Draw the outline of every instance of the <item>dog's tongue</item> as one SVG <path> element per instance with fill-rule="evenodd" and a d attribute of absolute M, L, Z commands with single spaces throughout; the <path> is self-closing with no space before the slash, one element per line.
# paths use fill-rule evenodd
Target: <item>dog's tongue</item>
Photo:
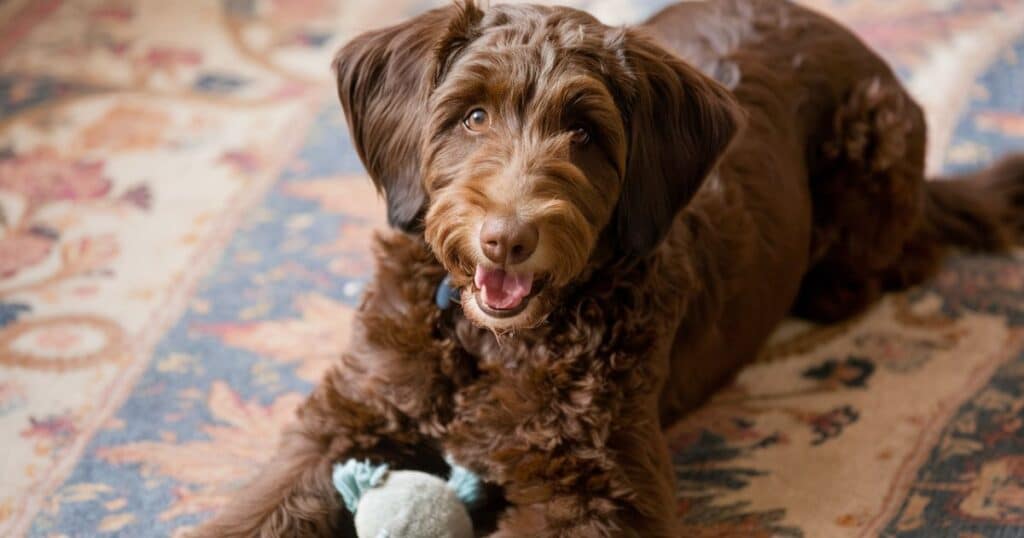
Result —
<path fill-rule="evenodd" d="M 477 287 L 481 292 L 481 298 L 488 307 L 497 310 L 508 310 L 513 309 L 520 305 L 525 297 L 530 294 L 533 282 L 533 273 L 516 274 L 507 272 L 501 269 L 487 268 L 478 265 L 474 280 Z"/>

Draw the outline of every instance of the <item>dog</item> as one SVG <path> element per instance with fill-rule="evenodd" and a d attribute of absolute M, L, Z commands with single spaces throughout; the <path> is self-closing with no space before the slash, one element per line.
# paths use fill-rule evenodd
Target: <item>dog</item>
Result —
<path fill-rule="evenodd" d="M 331 483 L 332 465 L 354 457 L 443 475 L 446 456 L 479 474 L 489 486 L 491 503 L 477 514 L 477 532 L 496 537 L 679 536 L 673 472 L 662 429 L 695 407 L 753 357 L 780 320 L 793 313 L 818 321 L 837 321 L 863 311 L 885 292 L 917 284 L 932 275 L 951 248 L 1005 253 L 1017 243 L 1024 223 L 1024 157 L 1016 156 L 971 177 L 926 182 L 924 115 L 887 65 L 851 32 L 822 15 L 783 0 L 728 0 L 674 4 L 636 28 L 610 28 L 584 12 L 563 7 L 500 5 L 484 9 L 467 0 L 358 37 L 340 49 L 334 62 L 338 91 L 356 149 L 386 202 L 390 229 L 375 236 L 376 273 L 358 310 L 350 346 L 300 408 L 275 457 L 216 517 L 198 529 L 198 536 L 353 536 L 352 519 Z M 458 293 L 450 307 L 446 300 L 449 286 Z"/>

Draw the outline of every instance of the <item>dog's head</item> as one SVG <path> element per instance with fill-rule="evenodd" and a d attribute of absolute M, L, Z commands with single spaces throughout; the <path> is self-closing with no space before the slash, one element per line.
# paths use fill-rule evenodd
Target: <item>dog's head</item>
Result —
<path fill-rule="evenodd" d="M 359 36 L 339 51 L 335 60 L 339 94 L 357 150 L 374 181 L 386 196 L 390 225 L 423 235 L 462 291 L 464 312 L 478 324 L 500 333 L 528 328 L 540 323 L 558 303 L 559 291 L 581 277 L 594 262 L 598 250 L 625 256 L 644 256 L 660 243 L 679 210 L 692 198 L 737 130 L 737 106 L 727 91 L 634 29 L 609 28 L 587 14 L 567 8 L 502 4 L 484 11 L 469 1 L 423 14 L 403 24 Z"/>

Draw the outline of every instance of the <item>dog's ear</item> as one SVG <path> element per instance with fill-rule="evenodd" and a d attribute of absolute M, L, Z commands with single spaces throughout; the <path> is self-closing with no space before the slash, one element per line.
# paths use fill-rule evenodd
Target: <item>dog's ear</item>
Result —
<path fill-rule="evenodd" d="M 612 224 L 620 247 L 629 254 L 642 255 L 651 251 L 662 241 L 679 210 L 687 204 L 713 169 L 739 129 L 742 121 L 739 106 L 728 90 L 635 30 L 626 30 L 612 38 L 626 69 L 628 81 L 622 82 L 629 147 L 623 188 Z"/>
<path fill-rule="evenodd" d="M 426 200 L 422 179 L 420 148 L 428 98 L 462 48 L 471 41 L 483 14 L 472 0 L 465 0 L 449 7 L 433 10 L 401 24 L 359 35 L 339 50 L 334 59 L 338 94 L 347 119 L 354 146 L 378 190 L 386 196 L 389 223 L 394 227 L 408 231 L 420 231 Z"/>

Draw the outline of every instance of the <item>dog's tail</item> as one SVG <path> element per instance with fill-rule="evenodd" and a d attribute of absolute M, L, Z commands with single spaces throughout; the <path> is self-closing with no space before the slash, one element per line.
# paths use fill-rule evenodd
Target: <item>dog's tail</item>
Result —
<path fill-rule="evenodd" d="M 941 178 L 927 182 L 924 218 L 924 226 L 929 234 L 943 244 L 971 251 L 1005 253 L 1016 245 L 1024 243 L 1024 154 L 1017 154 L 1006 158 L 991 167 L 972 174 L 951 178 Z"/>

